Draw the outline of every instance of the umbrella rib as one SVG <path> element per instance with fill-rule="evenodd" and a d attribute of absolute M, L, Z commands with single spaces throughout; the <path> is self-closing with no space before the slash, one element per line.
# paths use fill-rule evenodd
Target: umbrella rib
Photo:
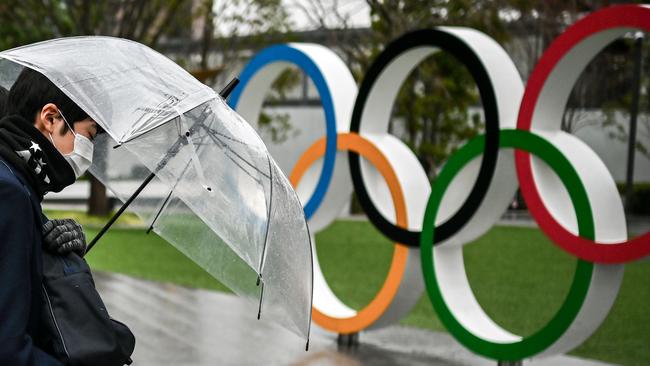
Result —
<path fill-rule="evenodd" d="M 236 165 L 243 171 L 259 184 L 262 185 L 262 182 L 244 167 L 240 164 L 231 156 L 230 157 L 229 152 L 238 158 L 248 166 L 264 177 L 270 179 L 268 175 L 253 165 L 242 157 L 226 144 L 217 137 L 208 132 L 208 134 L 219 147 L 223 148 L 225 155 Z"/>
<path fill-rule="evenodd" d="M 307 231 L 309 242 L 309 249 L 311 264 L 312 271 L 311 272 L 311 291 L 309 311 L 309 318 L 307 334 L 307 340 L 306 344 L 305 351 L 309 350 L 310 337 L 311 331 L 312 316 L 313 300 L 313 283 L 314 279 L 313 266 L 314 268 L 313 246 L 312 239 L 309 227 L 306 218 L 304 218 L 305 226 Z M 295 190 L 294 193 L 295 195 Z"/>
<path fill-rule="evenodd" d="M 125 141 L 119 141 L 113 148 L 115 149 L 120 147 L 125 144 L 129 143 L 161 127 L 165 126 L 172 121 L 178 119 L 177 127 L 180 123 L 180 114 L 176 113 L 177 114 L 172 114 L 166 119 L 168 120 L 163 120 L 160 124 L 148 130 L 136 134 Z M 205 102 L 193 108 L 197 108 L 200 106 L 205 106 L 205 107 L 201 114 L 197 119 L 201 121 L 207 113 L 208 107 Z M 125 135 L 129 134 L 127 132 Z"/>
<path fill-rule="evenodd" d="M 255 177 L 249 172 L 241 165 L 231 157 L 227 154 L 225 154 L 228 158 L 252 179 L 258 184 L 261 185 L 263 185 L 261 180 Z"/>
<path fill-rule="evenodd" d="M 227 144 L 220 139 L 217 135 L 221 135 L 220 133 L 211 128 L 204 126 L 209 135 L 220 144 L 229 151 L 236 156 L 243 162 L 250 167 L 255 170 L 262 175 L 267 178 L 269 177 L 267 174 L 260 170 L 254 165 L 240 155 L 232 148 Z M 238 140 L 230 139 L 236 141 Z"/>
<path fill-rule="evenodd" d="M 187 164 L 184 169 L 183 171 L 178 177 L 175 183 L 171 189 L 170 189 L 169 193 L 151 223 L 146 233 L 149 234 L 153 227 L 159 216 L 165 208 L 173 192 L 180 181 L 189 167 L 191 165 Z"/>
<path fill-rule="evenodd" d="M 269 179 L 270 179 L 269 175 L 268 175 L 255 166 L 240 155 L 218 137 L 214 135 L 216 134 L 220 134 L 212 129 L 211 129 L 206 126 L 203 126 L 206 130 L 209 135 L 215 140 L 219 142 L 222 146 L 230 151 L 230 152 L 236 156 L 243 162 L 250 167 L 255 170 L 260 174 Z"/>
<path fill-rule="evenodd" d="M 155 223 L 162 212 L 166 206 L 173 192 L 172 188 L 169 192 L 169 193 L 155 216 L 145 234 L 149 234 L 153 228 Z"/>
<path fill-rule="evenodd" d="M 273 205 L 273 171 L 271 165 L 270 158 L 267 153 L 267 159 L 269 167 L 270 182 L 269 193 L 269 204 L 267 214 L 268 220 L 264 240 L 264 242 L 260 259 L 259 273 L 261 278 L 265 258 L 268 239 L 269 234 L 271 225 L 271 221 Z"/>
<path fill-rule="evenodd" d="M 162 121 L 159 125 L 152 128 L 148 130 L 136 135 L 125 141 L 120 141 L 124 136 L 128 134 L 128 132 L 124 134 L 118 143 L 112 148 L 117 148 L 121 146 L 126 143 L 130 142 L 166 124 L 177 117 L 173 117 L 166 121 Z M 217 94 L 225 100 L 226 100 L 234 89 L 240 82 L 239 78 L 235 77 Z M 203 105 L 207 102 L 216 98 L 212 97 L 206 100 L 198 106 Z M 160 102 L 157 106 L 162 104 L 164 102 Z M 205 109 L 202 114 L 203 116 L 205 113 Z M 209 106 L 206 106 L 206 111 Z"/>
<path fill-rule="evenodd" d="M 234 159 L 228 153 L 228 151 L 232 151 L 229 148 L 220 141 L 213 136 L 209 135 L 216 143 L 216 145 L 222 144 L 220 146 L 220 147 L 224 147 L 224 155 L 234 164 L 238 167 L 253 180 L 259 185 L 263 185 L 260 179 L 256 177 Z M 258 170 L 258 172 L 268 178 L 265 174 Z"/>
<path fill-rule="evenodd" d="M 148 130 L 133 136 L 125 141 L 119 141 L 115 146 L 114 144 L 113 149 L 117 149 L 123 145 L 134 141 L 145 135 L 146 135 L 160 128 L 160 127 L 167 126 L 167 124 L 174 120 L 178 118 L 178 116 L 174 116 L 174 117 Z"/>
<path fill-rule="evenodd" d="M 155 72 L 156 67 L 151 63 L 151 59 L 144 52 L 146 51 L 143 49 L 139 49 L 140 54 L 141 54 L 143 59 L 147 62 L 148 68 L 141 67 L 144 74 L 146 70 L 150 70 L 152 74 L 156 76 L 160 82 L 164 85 L 166 90 L 173 90 L 173 89 L 166 79 L 162 77 L 160 73 Z M 178 112 L 176 108 L 177 108 L 177 104 L 181 100 L 177 98 L 177 103 L 172 106 L 174 110 Z M 161 101 L 158 105 L 159 105 L 169 99 L 169 96 L 165 101 Z M 131 132 L 136 127 L 135 123 L 132 127 Z M 178 113 L 180 120 L 181 113 Z M 167 122 L 161 122 L 162 125 Z"/>
<path fill-rule="evenodd" d="M 188 164 L 186 164 L 182 172 L 180 173 L 165 200 L 154 218 L 151 223 L 146 233 L 149 234 L 153 227 L 159 216 L 165 208 L 172 194 L 180 181 L 183 177 L 187 171 L 190 165 L 188 160 Z M 196 154 L 190 158 L 190 161 L 198 156 Z M 202 143 L 204 137 L 202 137 L 200 143 Z M 206 107 L 202 113 L 205 114 Z"/>
<path fill-rule="evenodd" d="M 267 214 L 267 223 L 263 246 L 261 255 L 260 259 L 260 263 L 258 273 L 257 285 L 262 284 L 260 295 L 259 305 L 258 310 L 258 319 L 260 319 L 264 292 L 264 284 L 262 276 L 262 273 L 265 261 L 266 251 L 271 224 L 271 217 L 273 206 L 273 170 L 271 164 L 270 156 L 267 153 L 267 160 L 269 168 L 270 182 L 269 200 L 269 204 Z"/>
<path fill-rule="evenodd" d="M 214 134 L 221 136 L 225 138 L 234 142 L 235 142 L 239 143 L 243 145 L 248 145 L 243 141 L 239 140 L 235 138 L 219 132 L 217 131 L 213 131 Z"/>

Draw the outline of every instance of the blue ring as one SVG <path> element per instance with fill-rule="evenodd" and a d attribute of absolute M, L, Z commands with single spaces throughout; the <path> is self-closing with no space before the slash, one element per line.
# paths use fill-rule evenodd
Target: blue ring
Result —
<path fill-rule="evenodd" d="M 326 146 L 323 165 L 320 177 L 315 190 L 304 206 L 304 213 L 308 220 L 319 207 L 323 200 L 332 178 L 336 157 L 337 139 L 336 120 L 331 92 L 319 68 L 311 58 L 300 50 L 287 45 L 276 45 L 264 49 L 255 56 L 246 66 L 240 76 L 240 83 L 233 91 L 228 103 L 235 110 L 241 96 L 246 86 L 258 71 L 272 63 L 286 61 L 294 64 L 306 73 L 314 83 L 320 95 L 325 114 L 326 128 Z"/>

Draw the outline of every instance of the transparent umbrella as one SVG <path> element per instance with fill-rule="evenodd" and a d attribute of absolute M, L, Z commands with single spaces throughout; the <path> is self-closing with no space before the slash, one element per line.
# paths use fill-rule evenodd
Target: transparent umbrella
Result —
<path fill-rule="evenodd" d="M 301 204 L 287 179 L 279 169 L 256 132 L 213 90 L 198 81 L 168 58 L 139 43 L 111 37 L 73 37 L 47 41 L 0 52 L 0 83 L 9 88 L 23 67 L 29 67 L 45 75 L 84 110 L 108 133 L 97 136 L 91 173 L 103 183 L 158 234 L 237 294 L 252 301 L 265 316 L 308 340 L 311 320 L 312 286 L 312 247 Z M 132 194 L 143 180 L 142 191 Z"/>

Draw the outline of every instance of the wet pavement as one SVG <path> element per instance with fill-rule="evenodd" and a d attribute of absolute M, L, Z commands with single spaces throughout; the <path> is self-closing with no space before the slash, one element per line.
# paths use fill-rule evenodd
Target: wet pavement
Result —
<path fill-rule="evenodd" d="M 192 366 L 215 365 L 376 365 L 496 365 L 496 362 L 478 357 L 463 348 L 447 334 L 402 326 L 393 326 L 360 334 L 360 344 L 352 347 L 338 347 L 336 335 L 317 328 L 313 329 L 309 351 L 305 352 L 305 345 L 302 339 L 264 319 L 257 321 L 257 307 L 231 294 L 186 288 L 174 285 L 141 280 L 118 274 L 98 272 L 94 275 L 100 293 L 111 315 L 129 325 L 137 338 L 136 349 L 133 358 L 135 366 L 164 365 Z M 607 364 L 566 356 L 559 356 L 541 361 L 525 361 L 523 365 L 567 365 L 602 366 Z"/>

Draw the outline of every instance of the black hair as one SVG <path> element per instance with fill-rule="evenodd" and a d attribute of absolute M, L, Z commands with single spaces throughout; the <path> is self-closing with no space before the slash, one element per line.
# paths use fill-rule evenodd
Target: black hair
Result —
<path fill-rule="evenodd" d="M 37 114 L 46 104 L 51 103 L 56 105 L 71 126 L 77 121 L 84 120 L 90 116 L 76 104 L 46 77 L 40 73 L 32 69 L 25 67 L 18 77 L 9 91 L 6 106 L 6 115 L 11 114 L 18 114 L 33 123 Z M 64 125 L 64 132 L 67 132 L 67 125 Z"/>

